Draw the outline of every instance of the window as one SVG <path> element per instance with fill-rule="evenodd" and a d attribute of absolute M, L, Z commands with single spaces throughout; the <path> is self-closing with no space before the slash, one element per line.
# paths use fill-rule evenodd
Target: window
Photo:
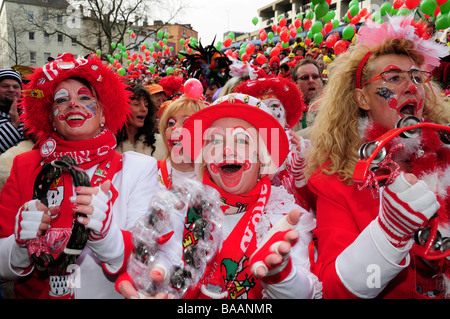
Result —
<path fill-rule="evenodd" d="M 27 14 L 27 18 L 29 22 L 34 22 L 34 11 L 28 11 Z"/>
<path fill-rule="evenodd" d="M 48 62 L 48 58 L 52 57 L 51 56 L 51 53 L 49 53 L 45 52 L 44 55 L 44 63 L 47 63 Z"/>
<path fill-rule="evenodd" d="M 36 52 L 30 52 L 30 64 L 36 64 Z"/>
<path fill-rule="evenodd" d="M 28 32 L 29 37 L 29 41 L 30 41 L 34 42 L 35 40 L 35 32 Z"/>
<path fill-rule="evenodd" d="M 50 35 L 46 33 L 44 33 L 44 42 L 45 44 L 49 44 L 50 42 Z"/>
<path fill-rule="evenodd" d="M 58 44 L 63 44 L 64 42 L 63 34 L 59 33 L 58 32 L 57 39 Z"/>
<path fill-rule="evenodd" d="M 77 38 L 78 37 L 74 36 L 71 38 L 72 46 L 77 46 Z"/>
<path fill-rule="evenodd" d="M 44 12 L 43 15 L 43 24 L 48 24 L 49 22 L 49 14 L 46 12 Z"/>
<path fill-rule="evenodd" d="M 57 23 L 58 25 L 62 25 L 63 23 L 63 19 L 62 15 L 57 15 Z"/>

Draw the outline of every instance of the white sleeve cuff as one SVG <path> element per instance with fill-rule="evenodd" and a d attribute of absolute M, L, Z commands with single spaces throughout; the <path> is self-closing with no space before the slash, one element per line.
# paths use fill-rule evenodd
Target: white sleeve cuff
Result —
<path fill-rule="evenodd" d="M 108 271 L 113 274 L 117 272 L 123 266 L 125 249 L 124 241 L 122 233 L 118 226 L 112 221 L 111 228 L 106 237 L 100 240 L 96 241 L 88 241 L 88 245 L 89 247 L 100 261 L 104 263 Z"/>
<path fill-rule="evenodd" d="M 383 233 L 377 221 L 373 220 L 361 233 L 352 244 L 345 249 L 336 259 L 336 272 L 344 286 L 353 294 L 360 298 L 373 298 L 383 291 L 386 286 L 399 272 L 408 267 L 410 260 L 409 255 L 409 251 L 412 245 L 412 240 L 404 249 L 399 249 L 390 244 Z M 400 265 L 403 260 L 405 260 L 404 264 Z"/>

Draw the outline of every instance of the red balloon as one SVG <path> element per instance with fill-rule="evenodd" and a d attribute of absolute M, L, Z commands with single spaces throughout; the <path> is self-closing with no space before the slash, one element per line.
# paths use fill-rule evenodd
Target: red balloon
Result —
<path fill-rule="evenodd" d="M 361 17 L 365 17 L 366 16 L 368 12 L 367 8 L 362 8 L 359 13 L 359 14 Z"/>
<path fill-rule="evenodd" d="M 333 47 L 337 41 L 337 36 L 336 36 L 332 34 L 328 36 L 325 42 L 326 42 L 328 47 Z"/>
<path fill-rule="evenodd" d="M 291 31 L 290 29 L 290 33 L 289 33 L 291 37 L 295 38 L 297 34 L 297 31 L 294 27 Z"/>
<path fill-rule="evenodd" d="M 251 43 L 247 45 L 246 49 L 246 53 L 250 55 L 255 51 L 255 45 L 252 43 Z"/>
<path fill-rule="evenodd" d="M 203 87 L 201 83 L 198 79 L 192 78 L 190 78 L 185 82 L 184 87 L 184 94 L 188 97 L 194 99 L 198 99 L 202 96 L 203 92 Z"/>
<path fill-rule="evenodd" d="M 288 42 L 290 38 L 289 34 L 285 31 L 283 31 L 282 33 L 281 31 L 280 38 L 281 40 L 286 43 L 287 42 Z"/>
<path fill-rule="evenodd" d="M 271 57 L 278 56 L 280 52 L 280 49 L 278 47 L 274 47 L 271 52 L 270 55 Z"/>
<path fill-rule="evenodd" d="M 405 2 L 405 0 L 394 0 L 393 3 L 393 8 L 395 9 L 399 9 Z"/>
<path fill-rule="evenodd" d="M 336 42 L 333 48 L 334 49 L 334 53 L 338 55 L 346 51 L 347 49 L 347 44 L 344 40 L 340 40 Z"/>
<path fill-rule="evenodd" d="M 305 41 L 305 45 L 307 46 L 311 44 L 312 40 L 311 38 L 306 38 Z"/>
<path fill-rule="evenodd" d="M 256 59 L 256 62 L 261 65 L 267 62 L 267 59 L 264 54 L 259 54 Z"/>
<path fill-rule="evenodd" d="M 312 24 L 312 20 L 308 19 L 307 18 L 304 22 L 304 28 L 305 30 L 309 30 L 311 28 Z"/>
<path fill-rule="evenodd" d="M 265 41 L 266 40 L 268 36 L 266 32 L 262 32 L 261 34 L 260 32 L 260 37 L 261 41 Z"/>
<path fill-rule="evenodd" d="M 294 25 L 297 29 L 301 26 L 302 22 L 298 17 L 294 22 Z"/>
<path fill-rule="evenodd" d="M 224 42 L 223 43 L 225 47 L 229 47 L 232 43 L 232 39 L 230 38 L 226 38 Z"/>
<path fill-rule="evenodd" d="M 247 62 L 250 60 L 250 55 L 246 53 L 243 53 L 241 57 L 242 61 Z"/>
<path fill-rule="evenodd" d="M 326 24 L 325 22 L 324 29 L 326 33 L 328 33 L 332 31 L 333 30 L 333 26 L 332 22 L 327 22 Z"/>
<path fill-rule="evenodd" d="M 286 25 L 287 21 L 284 17 L 280 19 L 279 24 L 282 28 L 283 27 Z"/>

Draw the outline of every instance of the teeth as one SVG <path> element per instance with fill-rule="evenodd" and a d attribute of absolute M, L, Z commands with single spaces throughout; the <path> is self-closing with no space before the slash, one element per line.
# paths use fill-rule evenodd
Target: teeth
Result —
<path fill-rule="evenodd" d="M 65 119 L 69 121 L 74 120 L 83 120 L 86 118 L 80 115 L 71 115 L 69 116 Z"/>

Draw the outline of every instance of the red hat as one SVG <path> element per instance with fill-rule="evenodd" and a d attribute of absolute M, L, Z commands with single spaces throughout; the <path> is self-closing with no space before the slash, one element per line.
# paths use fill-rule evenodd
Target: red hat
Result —
<path fill-rule="evenodd" d="M 274 163 L 277 168 L 281 166 L 285 160 L 289 152 L 289 142 L 284 129 L 276 119 L 271 114 L 267 106 L 260 100 L 251 96 L 243 94 L 232 93 L 218 99 L 211 105 L 195 113 L 188 118 L 183 125 L 183 129 L 185 129 L 189 132 L 189 136 L 182 139 L 183 149 L 188 151 L 192 159 L 196 160 L 201 153 L 202 148 L 205 141 L 204 134 L 214 121 L 223 118 L 237 118 L 245 120 L 256 128 L 260 134 Z"/>
<path fill-rule="evenodd" d="M 272 77 L 270 78 L 262 78 L 255 80 L 249 80 L 240 84 L 235 90 L 235 92 L 247 94 L 259 98 L 267 94 L 274 95 L 278 98 L 283 105 L 286 113 L 286 122 L 289 128 L 294 127 L 299 121 L 303 113 L 306 109 L 306 106 L 304 102 L 302 93 L 293 82 L 279 77 Z"/>
<path fill-rule="evenodd" d="M 22 101 L 22 105 L 24 109 L 22 116 L 26 129 L 40 137 L 51 133 L 53 128 L 49 120 L 49 115 L 53 101 L 53 96 L 55 88 L 64 80 L 71 78 L 82 78 L 89 82 L 95 90 L 105 115 L 105 127 L 115 134 L 127 121 L 127 117 L 130 112 L 129 99 L 130 95 L 119 75 L 103 65 L 101 60 L 95 55 L 90 55 L 87 59 L 83 58 L 75 59 L 72 53 L 64 53 L 54 60 L 35 71 L 29 78 L 30 82 L 26 86 L 24 90 L 24 97 Z"/>

